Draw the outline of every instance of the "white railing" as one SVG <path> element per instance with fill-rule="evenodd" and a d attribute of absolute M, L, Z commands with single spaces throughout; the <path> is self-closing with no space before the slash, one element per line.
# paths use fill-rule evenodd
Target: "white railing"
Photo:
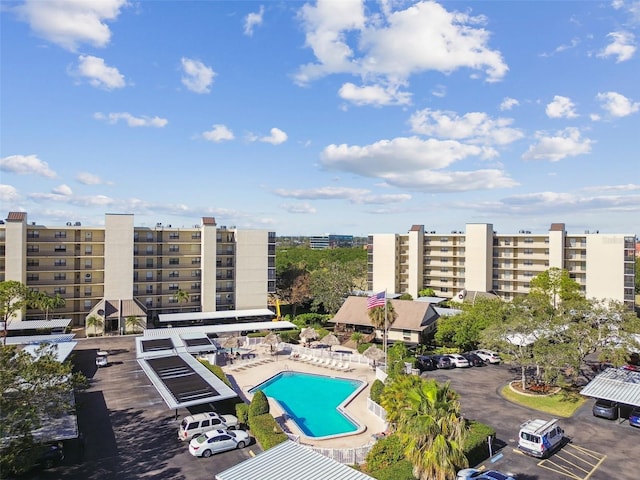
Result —
<path fill-rule="evenodd" d="M 308 448 L 327 457 L 344 464 L 351 465 L 357 465 L 365 463 L 367 455 L 375 443 L 376 442 L 371 442 L 363 446 L 350 448 L 323 448 L 305 445 Z"/>
<path fill-rule="evenodd" d="M 379 418 L 384 421 L 386 421 L 386 410 L 370 398 L 367 398 L 367 409 Z"/>

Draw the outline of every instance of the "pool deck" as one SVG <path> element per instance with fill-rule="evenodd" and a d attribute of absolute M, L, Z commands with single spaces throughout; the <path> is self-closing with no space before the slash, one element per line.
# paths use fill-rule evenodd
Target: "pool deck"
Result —
<path fill-rule="evenodd" d="M 384 422 L 367 409 L 367 400 L 372 382 L 375 380 L 375 373 L 370 366 L 351 364 L 352 370 L 347 372 L 332 370 L 328 368 L 311 364 L 297 360 L 290 359 L 288 355 L 258 355 L 256 358 L 245 363 L 236 363 L 222 367 L 226 374 L 241 391 L 244 398 L 249 400 L 253 397 L 249 390 L 282 371 L 293 371 L 318 374 L 329 376 L 362 380 L 367 382 L 367 386 L 345 407 L 345 411 L 356 421 L 365 428 L 362 433 L 322 440 L 307 437 L 299 430 L 294 422 L 286 418 L 277 403 L 269 399 L 271 414 L 293 434 L 300 436 L 300 443 L 325 448 L 349 448 L 363 446 L 371 442 L 373 434 L 383 432 L 386 426 Z"/>

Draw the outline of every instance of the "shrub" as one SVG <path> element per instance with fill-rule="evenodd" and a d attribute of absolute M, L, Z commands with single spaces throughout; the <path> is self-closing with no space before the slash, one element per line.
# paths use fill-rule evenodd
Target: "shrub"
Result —
<path fill-rule="evenodd" d="M 488 436 L 495 438 L 496 432 L 492 427 L 472 420 L 468 420 L 467 425 L 469 431 L 464 443 L 464 452 L 469 462 L 469 465 L 476 465 L 480 463 L 488 457 Z"/>
<path fill-rule="evenodd" d="M 405 457 L 404 450 L 404 445 L 398 436 L 392 434 L 377 441 L 367 455 L 366 459 L 367 469 L 368 472 L 374 472 L 391 466 L 406 458 Z"/>
<path fill-rule="evenodd" d="M 381 380 L 377 379 L 372 383 L 370 390 L 370 396 L 371 400 L 372 400 L 378 404 L 380 404 L 380 399 L 382 392 L 384 389 L 384 384 Z"/>
<path fill-rule="evenodd" d="M 402 300 L 413 300 L 413 299 L 412 295 L 408 293 L 404 293 L 397 299 Z"/>
<path fill-rule="evenodd" d="M 273 417 L 269 414 L 263 414 L 265 415 L 249 416 L 249 426 L 254 437 L 264 450 L 271 448 L 288 439 L 287 435 L 282 430 Z"/>
<path fill-rule="evenodd" d="M 299 339 L 300 331 L 298 330 L 283 330 L 285 331 L 280 331 L 279 334 L 281 341 L 287 343 L 297 343 Z"/>
<path fill-rule="evenodd" d="M 362 343 L 364 344 L 360 344 L 357 348 L 359 354 L 361 354 L 368 348 L 374 344 L 371 343 Z"/>
<path fill-rule="evenodd" d="M 205 360 L 199 360 L 203 365 L 221 380 L 229 387 L 233 389 L 233 386 L 228 378 L 220 366 L 212 364 Z"/>
<path fill-rule="evenodd" d="M 325 325 L 331 316 L 330 315 L 315 313 L 305 313 L 296 316 L 294 322 L 298 323 L 299 321 L 305 325 L 315 325 L 313 324 L 321 325 Z"/>
<path fill-rule="evenodd" d="M 367 473 L 378 480 L 415 480 L 413 473 L 413 466 L 410 461 L 404 459 L 388 467 L 372 472 Z"/>
<path fill-rule="evenodd" d="M 249 406 L 248 414 L 250 419 L 255 416 L 260 416 L 269 413 L 270 409 L 267 397 L 261 390 L 255 391 L 255 393 Z"/>
<path fill-rule="evenodd" d="M 239 403 L 235 405 L 236 416 L 238 419 L 238 423 L 241 425 L 248 425 L 249 411 L 249 405 L 245 403 Z"/>

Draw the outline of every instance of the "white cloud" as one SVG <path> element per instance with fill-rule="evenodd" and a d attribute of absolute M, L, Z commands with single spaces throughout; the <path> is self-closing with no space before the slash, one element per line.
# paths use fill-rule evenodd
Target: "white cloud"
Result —
<path fill-rule="evenodd" d="M 602 108 L 608 112 L 612 117 L 625 117 L 640 110 L 640 102 L 634 102 L 628 98 L 616 92 L 606 92 L 604 93 L 598 93 L 596 97 L 601 103 Z"/>
<path fill-rule="evenodd" d="M 630 32 L 620 31 L 618 32 L 611 32 L 606 36 L 612 40 L 610 44 L 605 47 L 597 56 L 601 58 L 616 57 L 616 63 L 618 63 L 629 60 L 633 57 L 637 48 L 635 44 L 635 36 Z"/>
<path fill-rule="evenodd" d="M 370 190 L 345 187 L 321 187 L 323 188 L 307 189 L 301 189 L 297 190 L 291 189 L 277 189 L 273 192 L 280 197 L 301 199 L 324 200 L 348 199 L 369 194 Z"/>
<path fill-rule="evenodd" d="M 315 6 L 306 3 L 300 11 L 299 17 L 302 21 L 306 37 L 306 45 L 312 49 L 318 62 L 301 66 L 296 76 L 297 83 L 304 84 L 326 75 L 337 73 L 347 73 L 370 78 L 380 77 L 390 85 L 406 81 L 412 74 L 427 71 L 439 71 L 447 74 L 462 68 L 485 72 L 487 81 L 498 81 L 509 71 L 500 52 L 487 47 L 490 35 L 482 26 L 487 20 L 483 17 L 460 12 L 450 12 L 436 2 L 420 1 L 403 10 L 391 11 L 392 3 L 385 3 L 385 11 L 367 18 L 363 1 L 339 2 L 328 0 L 319 0 Z"/>
<path fill-rule="evenodd" d="M 487 169 L 472 171 L 435 171 L 427 170 L 411 173 L 398 172 L 387 174 L 383 176 L 387 183 L 396 187 L 428 192 L 433 193 L 459 192 L 505 188 L 511 188 L 520 185 L 503 172 L 496 169 Z"/>
<path fill-rule="evenodd" d="M 538 133 L 538 143 L 531 145 L 526 153 L 521 157 L 525 160 L 549 160 L 553 162 L 559 161 L 565 158 L 590 153 L 593 141 L 587 138 L 582 139 L 579 129 L 573 128 L 567 128 L 562 131 L 557 132 L 554 136 L 546 136 L 542 133 Z"/>
<path fill-rule="evenodd" d="M 74 73 L 79 76 L 87 78 L 90 84 L 95 87 L 107 90 L 112 90 L 118 88 L 123 88 L 125 85 L 125 77 L 114 67 L 106 66 L 104 59 L 89 55 L 81 55 L 78 60 L 78 67 Z"/>
<path fill-rule="evenodd" d="M 201 94 L 210 92 L 210 88 L 216 73 L 209 67 L 200 61 L 183 57 L 181 61 L 183 72 L 182 83 L 192 92 Z"/>
<path fill-rule="evenodd" d="M 287 134 L 283 131 L 277 128 L 272 128 L 270 131 L 270 135 L 261 137 L 259 140 L 262 142 L 269 143 L 273 145 L 278 145 L 285 142 L 288 138 Z"/>
<path fill-rule="evenodd" d="M 507 111 L 512 109 L 512 108 L 520 105 L 519 101 L 516 99 L 508 97 L 505 97 L 501 103 L 499 107 L 501 111 Z"/>
<path fill-rule="evenodd" d="M 308 203 L 298 203 L 294 204 L 284 204 L 280 207 L 289 213 L 296 214 L 314 214 L 317 210 Z"/>
<path fill-rule="evenodd" d="M 121 120 L 126 122 L 129 127 L 149 127 L 162 128 L 168 124 L 168 120 L 157 116 L 153 117 L 142 116 L 136 117 L 127 112 L 121 112 L 105 114 L 99 112 L 94 113 L 94 118 L 98 120 L 103 120 L 111 124 L 116 124 Z"/>
<path fill-rule="evenodd" d="M 545 111 L 549 118 L 575 118 L 578 116 L 575 110 L 575 105 L 570 98 L 562 96 L 555 95 L 552 102 L 547 105 Z"/>
<path fill-rule="evenodd" d="M 520 130 L 509 127 L 513 123 L 513 119 L 502 118 L 492 119 L 484 112 L 470 112 L 461 117 L 453 112 L 439 111 L 424 109 L 414 113 L 409 120 L 413 132 L 428 136 L 460 140 L 467 139 L 472 143 L 493 144 L 503 145 L 516 141 L 524 136 Z"/>
<path fill-rule="evenodd" d="M 24 4 L 17 8 L 18 12 L 29 24 L 35 34 L 68 50 L 75 51 L 80 44 L 86 43 L 95 47 L 104 47 L 110 42 L 111 32 L 106 22 L 115 20 L 118 16 L 122 7 L 127 5 L 127 0 L 85 0 L 81 1 L 57 0 L 26 0 Z"/>
<path fill-rule="evenodd" d="M 351 198 L 352 203 L 359 204 L 375 205 L 378 204 L 382 205 L 395 204 L 404 202 L 408 201 L 413 197 L 409 194 L 384 194 L 380 195 L 372 194 L 367 195 L 359 196 Z"/>
<path fill-rule="evenodd" d="M 261 5 L 259 11 L 256 13 L 250 13 L 245 17 L 244 30 L 244 34 L 248 36 L 252 36 L 255 25 L 256 26 L 262 25 L 263 22 L 264 6 Z"/>
<path fill-rule="evenodd" d="M 4 184 L 0 184 L 0 201 L 5 202 L 9 202 L 16 201 L 20 198 L 16 188 L 10 185 Z"/>
<path fill-rule="evenodd" d="M 386 88 L 380 85 L 357 86 L 349 82 L 342 85 L 338 93 L 341 98 L 359 106 L 366 105 L 380 106 L 395 105 L 407 105 L 411 103 L 411 94 L 407 92 L 398 92 L 397 88 L 387 87 Z"/>
<path fill-rule="evenodd" d="M 224 125 L 222 123 L 213 125 L 211 130 L 202 133 L 202 137 L 207 140 L 218 143 L 224 141 L 232 140 L 235 138 L 233 132 Z"/>
<path fill-rule="evenodd" d="M 580 44 L 580 40 L 577 38 L 573 38 L 570 42 L 569 44 L 562 44 L 557 47 L 550 53 L 544 53 L 540 55 L 543 57 L 550 57 L 557 53 L 560 53 L 564 51 L 572 49 L 576 47 Z"/>
<path fill-rule="evenodd" d="M 37 175 L 49 178 L 54 178 L 57 176 L 56 172 L 50 169 L 47 163 L 42 161 L 35 155 L 12 155 L 0 159 L 0 171 L 23 175 Z"/>
<path fill-rule="evenodd" d="M 92 174 L 88 172 L 81 172 L 76 175 L 75 179 L 80 183 L 86 185 L 92 185 L 109 184 L 109 182 L 103 181 L 98 175 Z"/>
<path fill-rule="evenodd" d="M 325 168 L 351 172 L 367 177 L 380 177 L 385 179 L 387 175 L 397 172 L 415 172 L 419 171 L 445 168 L 455 162 L 473 156 L 481 156 L 486 155 L 486 150 L 478 146 L 465 144 L 452 140 L 423 139 L 415 137 L 398 137 L 391 140 L 382 140 L 369 145 L 361 146 L 337 145 L 333 144 L 325 147 L 321 155 L 321 163 Z"/>
<path fill-rule="evenodd" d="M 65 184 L 62 184 L 52 189 L 52 193 L 59 195 L 65 196 L 69 196 L 73 195 L 73 191 L 72 190 L 69 186 Z"/>

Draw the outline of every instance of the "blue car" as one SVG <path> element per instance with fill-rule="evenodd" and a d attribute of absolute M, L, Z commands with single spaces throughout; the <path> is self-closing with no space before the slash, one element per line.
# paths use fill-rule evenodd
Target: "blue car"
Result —
<path fill-rule="evenodd" d="M 634 407 L 629 417 L 629 423 L 631 426 L 640 427 L 640 407 Z"/>

